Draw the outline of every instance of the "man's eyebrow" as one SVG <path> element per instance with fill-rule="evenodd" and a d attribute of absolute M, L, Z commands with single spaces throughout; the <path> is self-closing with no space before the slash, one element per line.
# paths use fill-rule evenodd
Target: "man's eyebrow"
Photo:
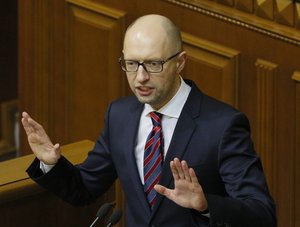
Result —
<path fill-rule="evenodd" d="M 147 59 L 140 61 L 135 59 L 125 58 L 123 59 L 129 61 L 144 62 L 159 61 L 165 61 L 161 58 L 157 58 Z"/>
<path fill-rule="evenodd" d="M 147 60 L 149 59 L 145 60 L 145 62 L 154 61 L 163 61 L 163 59 L 161 58 L 152 58 L 154 59 L 151 59 Z"/>

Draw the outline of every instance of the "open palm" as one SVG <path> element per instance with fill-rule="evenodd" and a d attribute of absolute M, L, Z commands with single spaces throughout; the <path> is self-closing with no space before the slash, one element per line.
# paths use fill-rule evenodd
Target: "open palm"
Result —
<path fill-rule="evenodd" d="M 170 167 L 173 175 L 174 181 L 174 189 L 169 189 L 161 185 L 156 185 L 155 190 L 159 193 L 165 196 L 177 204 L 183 207 L 188 208 L 194 209 L 199 211 L 203 211 L 207 209 L 207 202 L 205 197 L 201 186 L 199 183 L 195 173 L 193 169 L 188 167 L 187 163 L 184 161 L 180 162 L 178 158 L 176 158 L 170 162 Z"/>
<path fill-rule="evenodd" d="M 43 161 L 46 164 L 55 164 L 60 157 L 60 153 L 59 144 L 57 144 L 53 145 L 50 139 L 41 125 L 39 124 L 30 117 L 28 113 L 24 112 L 22 114 L 22 123 L 27 135 L 29 144 L 33 152 L 39 160 Z"/>

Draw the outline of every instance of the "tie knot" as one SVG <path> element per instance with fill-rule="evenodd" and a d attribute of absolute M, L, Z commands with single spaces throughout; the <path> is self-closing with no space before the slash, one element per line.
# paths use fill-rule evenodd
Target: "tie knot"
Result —
<path fill-rule="evenodd" d="M 161 122 L 162 114 L 157 112 L 150 112 L 151 119 L 154 126 L 161 126 Z"/>

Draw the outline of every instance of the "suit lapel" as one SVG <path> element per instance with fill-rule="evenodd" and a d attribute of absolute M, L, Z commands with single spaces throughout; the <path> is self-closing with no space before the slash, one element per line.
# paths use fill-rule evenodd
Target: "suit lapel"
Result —
<path fill-rule="evenodd" d="M 141 182 L 134 152 L 136 141 L 139 124 L 141 114 L 143 110 L 143 104 L 139 103 L 132 108 L 131 109 L 131 113 L 129 118 L 127 122 L 126 133 L 126 139 L 124 145 L 124 149 L 126 152 L 131 150 L 130 155 L 125 155 L 128 168 L 128 173 L 130 173 L 131 174 L 127 177 L 130 177 L 132 181 L 132 193 L 136 193 L 136 198 L 139 200 L 143 207 L 145 212 L 142 212 L 150 217 L 151 211 L 147 201 L 146 195 L 145 195 L 142 183 Z"/>
<path fill-rule="evenodd" d="M 169 188 L 173 179 L 172 173 L 171 172 L 169 163 L 176 157 L 181 159 L 184 154 L 189 143 L 196 128 L 196 124 L 194 122 L 194 118 L 198 117 L 200 113 L 201 101 L 202 94 L 193 83 L 189 85 L 192 86 L 192 89 L 185 105 L 181 113 L 174 131 L 172 139 L 164 162 L 162 174 L 159 184 L 160 184 Z M 157 210 L 164 198 L 164 196 L 159 195 L 155 204 L 152 215 L 153 216 L 156 210 Z"/>

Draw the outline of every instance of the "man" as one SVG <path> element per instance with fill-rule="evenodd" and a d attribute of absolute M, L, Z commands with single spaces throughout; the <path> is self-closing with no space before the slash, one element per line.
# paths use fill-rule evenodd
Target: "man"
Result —
<path fill-rule="evenodd" d="M 269 194 L 259 158 L 255 153 L 250 136 L 250 130 L 248 121 L 244 114 L 225 104 L 211 98 L 202 93 L 192 81 L 184 81 L 179 74 L 184 67 L 187 59 L 186 53 L 182 48 L 180 32 L 170 20 L 160 15 L 147 15 L 137 19 L 127 30 L 124 39 L 123 53 L 120 62 L 122 68 L 126 73 L 129 85 L 135 96 L 123 98 L 114 102 L 109 106 L 105 119 L 105 126 L 93 149 L 82 164 L 75 167 L 62 156 L 58 144 L 53 145 L 42 127 L 24 112 L 22 122 L 28 136 L 29 143 L 37 158 L 27 170 L 30 176 L 41 185 L 70 203 L 80 205 L 92 202 L 109 188 L 116 178 L 119 178 L 126 197 L 126 226 L 132 227 L 157 226 L 161 227 L 224 226 L 238 226 L 267 227 L 276 226 L 275 210 L 273 201 Z"/>

